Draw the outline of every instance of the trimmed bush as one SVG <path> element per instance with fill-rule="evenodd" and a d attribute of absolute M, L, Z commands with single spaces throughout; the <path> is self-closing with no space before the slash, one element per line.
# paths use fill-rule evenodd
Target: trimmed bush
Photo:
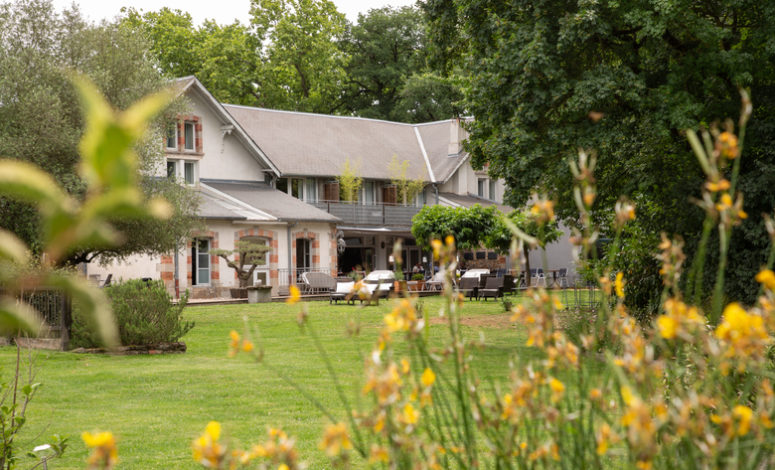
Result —
<path fill-rule="evenodd" d="M 119 332 L 121 345 L 146 345 L 177 341 L 195 326 L 193 322 L 183 322 L 182 312 L 187 303 L 188 292 L 184 294 L 177 305 L 174 304 L 162 281 L 153 281 L 132 280 L 106 287 L 105 292 L 110 300 Z M 89 319 L 79 314 L 78 307 L 74 308 L 71 341 L 72 347 L 98 347 L 99 343 L 94 328 Z"/>

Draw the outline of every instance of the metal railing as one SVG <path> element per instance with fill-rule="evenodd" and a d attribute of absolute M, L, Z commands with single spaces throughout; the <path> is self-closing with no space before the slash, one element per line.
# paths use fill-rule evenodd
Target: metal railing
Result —
<path fill-rule="evenodd" d="M 332 275 L 332 271 L 330 267 L 310 267 L 306 268 L 290 268 L 292 269 L 284 268 L 278 269 L 278 286 L 282 288 L 286 288 L 291 285 L 297 285 L 302 282 L 301 279 L 301 275 L 306 272 L 320 272 Z"/>
<path fill-rule="evenodd" d="M 420 211 L 421 207 L 385 204 L 377 204 L 367 205 L 356 203 L 341 201 L 320 201 L 313 203 L 316 207 L 329 213 L 341 219 L 345 224 L 361 226 L 364 225 L 378 225 L 402 227 L 410 227 L 412 217 Z"/>

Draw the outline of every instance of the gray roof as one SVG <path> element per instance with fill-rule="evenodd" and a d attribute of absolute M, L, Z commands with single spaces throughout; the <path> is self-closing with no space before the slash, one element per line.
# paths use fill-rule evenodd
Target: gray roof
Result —
<path fill-rule="evenodd" d="M 237 182 L 206 179 L 201 179 L 201 183 L 206 187 L 211 188 L 242 204 L 276 220 L 285 221 L 316 221 L 334 223 L 339 222 L 340 219 L 326 212 L 275 189 L 264 183 L 248 182 Z"/>
<path fill-rule="evenodd" d="M 506 215 L 515 209 L 506 205 L 499 204 L 493 201 L 473 195 L 461 195 L 445 192 L 439 192 L 440 203 L 443 205 L 446 201 L 450 205 L 457 207 L 470 207 L 475 204 L 479 204 L 484 207 L 495 206 Z"/>
<path fill-rule="evenodd" d="M 412 179 L 421 179 L 427 182 L 445 182 L 468 156 L 464 154 L 448 157 L 449 131 L 452 120 L 416 125 L 371 119 L 274 110 L 235 105 L 223 105 L 227 110 L 284 175 L 304 175 L 324 177 L 333 177 L 339 175 L 346 161 L 359 166 L 360 177 L 371 179 L 387 179 L 391 177 L 389 167 L 394 155 L 400 162 L 409 161 L 407 176 Z"/>

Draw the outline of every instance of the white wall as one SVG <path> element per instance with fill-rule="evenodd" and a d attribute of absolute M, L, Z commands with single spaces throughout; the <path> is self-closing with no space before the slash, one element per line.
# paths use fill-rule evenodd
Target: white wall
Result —
<path fill-rule="evenodd" d="M 234 134 L 223 135 L 220 127 L 224 124 L 212 110 L 202 102 L 193 97 L 189 97 L 192 105 L 190 114 L 201 117 L 202 129 L 202 145 L 204 155 L 199 162 L 199 175 L 204 178 L 252 181 L 264 181 L 264 174 L 261 170 L 261 166 L 238 140 Z"/>
<path fill-rule="evenodd" d="M 125 262 L 104 264 L 98 259 L 90 263 L 86 264 L 86 270 L 87 278 L 92 279 L 92 276 L 99 276 L 99 283 L 104 282 L 109 274 L 112 274 L 112 282 L 116 282 L 121 280 L 125 280 L 145 278 L 160 279 L 160 272 L 158 268 L 160 260 L 159 256 L 153 257 L 146 255 L 135 255 L 127 258 Z"/>

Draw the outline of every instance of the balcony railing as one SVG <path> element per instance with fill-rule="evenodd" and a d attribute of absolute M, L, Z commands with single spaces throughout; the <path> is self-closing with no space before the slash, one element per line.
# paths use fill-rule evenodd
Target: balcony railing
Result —
<path fill-rule="evenodd" d="M 313 204 L 318 208 L 323 210 L 341 219 L 345 225 L 362 226 L 379 226 L 402 227 L 411 227 L 411 218 L 420 211 L 420 207 L 384 204 L 363 205 L 363 204 L 340 201 L 320 201 Z"/>

